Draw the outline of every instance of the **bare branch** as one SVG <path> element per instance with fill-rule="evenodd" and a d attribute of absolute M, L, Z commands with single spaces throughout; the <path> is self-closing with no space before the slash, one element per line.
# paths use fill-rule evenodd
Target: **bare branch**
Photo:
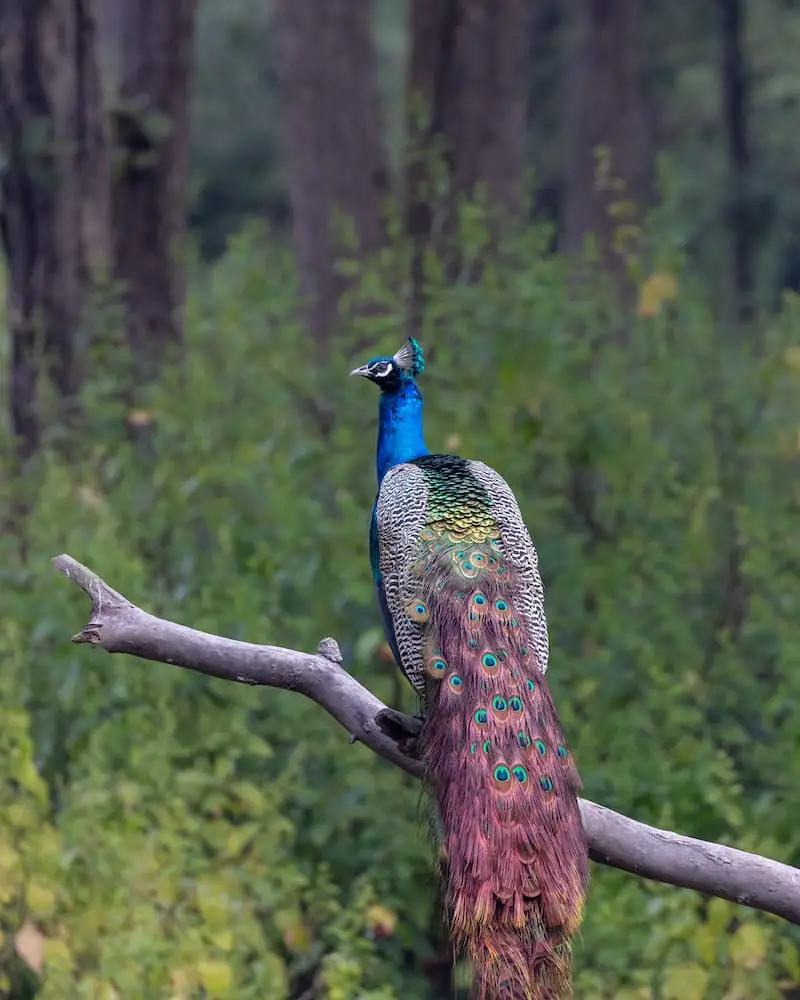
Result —
<path fill-rule="evenodd" d="M 68 555 L 61 555 L 52 560 L 56 568 L 83 589 L 93 602 L 90 621 L 71 641 L 98 646 L 110 653 L 124 653 L 146 659 L 183 667 L 216 677 L 245 684 L 276 687 L 301 693 L 317 703 L 327 711 L 353 736 L 381 755 L 416 775 L 421 775 L 421 764 L 401 752 L 396 741 L 381 729 L 377 718 L 387 707 L 343 669 L 338 644 L 331 638 L 321 640 L 316 655 L 275 646 L 258 645 L 219 637 L 158 618 L 135 606 L 86 567 Z"/>
<path fill-rule="evenodd" d="M 414 741 L 422 726 L 419 719 L 391 710 L 344 670 L 338 645 L 332 638 L 322 639 L 315 655 L 275 646 L 255 645 L 198 631 L 151 615 L 131 603 L 86 567 L 66 554 L 53 559 L 55 567 L 85 591 L 92 601 L 91 619 L 72 641 L 97 646 L 111 653 L 122 653 L 191 669 L 211 676 L 247 684 L 275 687 L 299 692 L 319 704 L 345 728 L 353 742 L 358 741 L 417 777 L 422 775 L 422 764 L 413 754 Z M 800 870 L 761 856 L 651 827 L 584 799 L 580 809 L 593 860 L 646 878 L 681 887 L 689 888 L 774 914 L 800 925 Z"/>

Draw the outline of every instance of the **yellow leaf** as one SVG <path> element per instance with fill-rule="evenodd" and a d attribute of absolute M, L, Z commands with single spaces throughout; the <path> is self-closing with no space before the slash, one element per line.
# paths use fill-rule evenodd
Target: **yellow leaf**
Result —
<path fill-rule="evenodd" d="M 729 951 L 730 957 L 734 964 L 748 970 L 754 970 L 762 964 L 766 955 L 766 935 L 760 926 L 754 923 L 748 923 L 741 925 L 730 940 Z"/>
<path fill-rule="evenodd" d="M 366 915 L 369 926 L 375 938 L 380 939 L 390 937 L 393 933 L 395 929 L 397 921 L 397 916 L 395 912 L 381 905 L 376 904 L 369 907 Z"/>
<path fill-rule="evenodd" d="M 229 929 L 224 929 L 213 934 L 211 938 L 214 945 L 224 951 L 229 951 L 233 949 L 235 943 L 233 934 Z"/>
<path fill-rule="evenodd" d="M 223 927 L 227 924 L 229 908 L 229 897 L 225 885 L 210 878 L 198 881 L 195 891 L 197 906 L 207 924 L 213 927 Z"/>
<path fill-rule="evenodd" d="M 692 935 L 692 945 L 698 957 L 704 966 L 709 967 L 715 964 L 717 945 L 719 938 L 712 927 L 710 927 L 707 923 L 696 928 Z"/>
<path fill-rule="evenodd" d="M 46 939 L 44 943 L 44 962 L 45 966 L 54 968 L 64 971 L 68 971 L 72 968 L 73 962 L 72 956 L 67 945 L 64 941 L 57 939 Z"/>
<path fill-rule="evenodd" d="M 794 374 L 800 375 L 800 345 L 793 345 L 786 349 L 784 356 L 787 368 Z"/>
<path fill-rule="evenodd" d="M 27 802 L 13 802 L 5 809 L 5 816 L 10 827 L 19 830 L 30 830 L 38 826 L 38 816 Z"/>
<path fill-rule="evenodd" d="M 56 862 L 59 858 L 61 854 L 62 846 L 60 835 L 52 826 L 47 825 L 43 825 L 39 827 L 35 841 L 35 853 L 38 860 L 46 862 Z"/>
<path fill-rule="evenodd" d="M 794 944 L 787 940 L 780 941 L 780 954 L 783 966 L 795 984 L 800 982 L 800 957 Z"/>
<path fill-rule="evenodd" d="M 7 876 L 20 871 L 20 856 L 17 851 L 8 844 L 0 840 L 0 875 Z"/>
<path fill-rule="evenodd" d="M 249 808 L 249 811 L 257 815 L 263 813 L 265 801 L 263 792 L 257 786 L 250 782 L 240 781 L 234 785 L 233 790 L 243 804 Z"/>
<path fill-rule="evenodd" d="M 640 225 L 633 223 L 615 225 L 612 240 L 612 247 L 615 252 L 622 255 L 631 250 L 640 236 L 642 231 Z M 621 213 L 624 214 L 624 208 Z"/>
<path fill-rule="evenodd" d="M 279 996 L 288 995 L 289 989 L 286 967 L 280 957 L 271 952 L 262 952 L 259 957 L 263 980 L 271 985 L 274 995 Z"/>
<path fill-rule="evenodd" d="M 26 921 L 15 936 L 14 941 L 16 952 L 33 971 L 40 972 L 43 966 L 45 938 L 35 925 L 29 921 Z"/>
<path fill-rule="evenodd" d="M 27 886 L 25 896 L 27 906 L 30 912 L 35 916 L 45 917 L 51 915 L 54 911 L 56 907 L 56 893 L 51 889 L 34 882 L 30 882 Z"/>
<path fill-rule="evenodd" d="M 286 947 L 291 951 L 296 952 L 306 951 L 310 947 L 311 941 L 311 935 L 309 929 L 304 922 L 299 909 L 279 911 L 275 916 L 275 923 L 281 934 Z"/>
<path fill-rule="evenodd" d="M 153 888 L 154 895 L 156 900 L 163 905 L 169 906 L 174 905 L 178 898 L 179 892 L 176 878 L 173 873 L 165 872 L 162 876 L 156 879 Z"/>
<path fill-rule="evenodd" d="M 658 314 L 662 306 L 666 302 L 676 300 L 678 287 L 677 280 L 670 272 L 655 272 L 648 277 L 641 287 L 637 311 L 639 316 L 645 318 L 651 318 Z"/>
<path fill-rule="evenodd" d="M 733 904 L 719 898 L 715 897 L 708 902 L 706 923 L 718 936 L 728 925 L 733 915 L 735 909 Z"/>
<path fill-rule="evenodd" d="M 91 994 L 92 1000 L 118 1000 L 120 994 L 111 983 L 104 981 L 94 981 L 92 984 L 92 990 Z"/>
<path fill-rule="evenodd" d="M 207 993 L 214 998 L 224 996 L 229 992 L 232 981 L 232 971 L 230 965 L 223 961 L 204 960 L 197 963 L 196 968 L 199 977 Z"/>
<path fill-rule="evenodd" d="M 40 802 L 45 802 L 47 797 L 47 788 L 46 784 L 40 775 L 32 759 L 26 758 L 21 761 L 15 776 L 25 790 L 32 793 Z"/>
<path fill-rule="evenodd" d="M 698 964 L 692 963 L 688 963 L 671 968 L 667 976 L 663 994 L 664 1000 L 704 1000 L 708 978 L 708 972 Z"/>
<path fill-rule="evenodd" d="M 225 849 L 228 856 L 233 857 L 239 856 L 246 846 L 257 836 L 261 829 L 260 824 L 255 822 L 248 822 L 234 827 L 226 838 L 225 843 Z"/>

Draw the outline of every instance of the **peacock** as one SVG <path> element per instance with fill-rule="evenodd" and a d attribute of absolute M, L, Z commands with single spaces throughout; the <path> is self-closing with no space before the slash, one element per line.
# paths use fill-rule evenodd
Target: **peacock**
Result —
<path fill-rule="evenodd" d="M 370 557 L 387 640 L 398 665 L 421 699 L 425 717 L 418 743 L 428 786 L 438 807 L 452 942 L 457 952 L 466 954 L 473 967 L 476 1000 L 557 1000 L 571 995 L 571 939 L 579 927 L 588 886 L 588 853 L 577 800 L 580 780 L 545 679 L 550 649 L 537 554 L 510 488 L 500 475 L 482 462 L 428 452 L 423 434 L 423 401 L 417 382 L 425 360 L 418 342 L 410 337 L 395 355 L 376 357 L 353 371 L 381 388 L 377 450 L 378 491 L 370 527 Z"/>

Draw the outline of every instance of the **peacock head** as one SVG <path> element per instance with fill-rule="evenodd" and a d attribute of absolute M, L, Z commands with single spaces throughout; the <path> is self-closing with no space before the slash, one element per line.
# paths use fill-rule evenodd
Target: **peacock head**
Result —
<path fill-rule="evenodd" d="M 373 358 L 365 364 L 353 370 L 350 374 L 364 377 L 374 382 L 382 391 L 390 394 L 399 391 L 404 384 L 415 379 L 424 370 L 424 357 L 422 349 L 414 338 L 410 337 L 393 356 L 380 356 Z"/>

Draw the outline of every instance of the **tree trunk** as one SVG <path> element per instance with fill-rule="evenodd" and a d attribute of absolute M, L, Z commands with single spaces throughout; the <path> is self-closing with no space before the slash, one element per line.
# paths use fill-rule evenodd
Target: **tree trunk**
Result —
<path fill-rule="evenodd" d="M 338 299 L 347 281 L 335 271 L 335 261 L 347 243 L 339 238 L 334 222 L 336 213 L 342 213 L 354 227 L 360 253 L 375 252 L 383 242 L 382 201 L 388 189 L 388 171 L 382 143 L 372 42 L 372 3 L 368 0 L 276 0 L 275 13 L 278 76 L 281 89 L 294 243 L 302 290 L 307 298 L 310 330 L 319 342 L 326 340 L 334 329 Z"/>
<path fill-rule="evenodd" d="M 748 125 L 748 80 L 743 45 L 743 0 L 718 0 L 721 22 L 723 114 L 728 147 L 729 173 L 728 224 L 730 235 L 732 273 L 736 313 L 740 321 L 746 321 L 752 314 L 754 283 L 753 247 L 755 236 L 752 223 L 751 172 L 751 156 Z"/>
<path fill-rule="evenodd" d="M 49 373 L 68 415 L 74 405 L 80 380 L 83 347 L 78 335 L 85 327 L 87 300 L 93 285 L 106 271 L 109 261 L 109 163 L 96 48 L 95 0 L 0 0 L 0 141 L 8 164 L 2 176 L 2 241 L 8 267 L 8 313 L 11 336 L 10 417 L 20 459 L 25 460 L 37 450 L 41 435 L 41 417 L 37 403 L 37 378 L 42 367 Z"/>
<path fill-rule="evenodd" d="M 411 15 L 412 43 L 408 87 L 410 157 L 407 176 L 407 228 L 416 248 L 412 279 L 412 329 L 420 324 L 422 305 L 422 257 L 435 232 L 451 231 L 453 202 L 460 195 L 472 195 L 478 182 L 485 183 L 490 204 L 500 211 L 500 221 L 514 217 L 519 211 L 525 149 L 528 76 L 527 61 L 531 38 L 532 14 L 528 0 L 506 0 L 501 5 L 494 0 L 412 0 Z M 437 150 L 444 154 L 449 184 L 445 200 L 436 199 L 431 157 Z"/>
<path fill-rule="evenodd" d="M 570 253 L 579 252 L 587 234 L 595 234 L 606 267 L 621 278 L 624 274 L 626 249 L 630 247 L 631 226 L 645 196 L 648 177 L 647 149 L 639 32 L 639 0 L 578 0 L 576 10 L 572 108 L 572 147 L 564 219 L 563 246 Z"/>
<path fill-rule="evenodd" d="M 123 11 L 127 0 L 103 0 L 98 9 L 98 32 L 102 66 L 104 71 L 104 76 L 112 93 L 118 92 L 120 60 L 122 48 L 122 37 Z"/>
<path fill-rule="evenodd" d="M 116 274 L 123 284 L 129 341 L 135 361 L 137 379 L 154 377 L 168 353 L 182 348 L 182 313 L 185 291 L 180 258 L 185 245 L 190 84 L 196 0 L 127 0 L 119 8 L 121 42 L 119 96 L 114 112 L 116 139 L 122 155 L 121 173 L 114 192 Z"/>

